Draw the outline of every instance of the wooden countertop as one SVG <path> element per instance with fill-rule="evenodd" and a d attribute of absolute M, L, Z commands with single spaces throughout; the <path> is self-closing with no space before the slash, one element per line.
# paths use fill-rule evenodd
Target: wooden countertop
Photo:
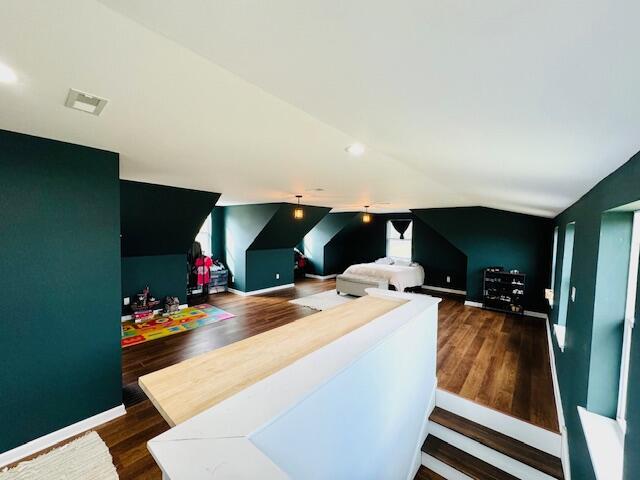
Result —
<path fill-rule="evenodd" d="M 138 383 L 167 422 L 174 426 L 204 411 L 253 384 L 288 366 L 297 360 L 343 336 L 403 304 L 407 300 L 366 296 L 345 304 L 301 319 L 283 326 L 209 352 L 141 377 Z"/>

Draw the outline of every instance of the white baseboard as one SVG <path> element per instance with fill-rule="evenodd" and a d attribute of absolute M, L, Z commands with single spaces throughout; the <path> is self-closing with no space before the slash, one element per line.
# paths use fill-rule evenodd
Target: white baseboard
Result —
<path fill-rule="evenodd" d="M 245 292 L 231 288 L 227 289 L 232 293 L 242 296 L 247 296 L 258 295 L 275 291 L 285 289 L 292 288 L 296 287 L 294 283 L 283 285 L 273 287 Z"/>
<path fill-rule="evenodd" d="M 178 307 L 179 310 L 183 310 L 187 308 L 188 308 L 188 304 L 180 304 Z"/>
<path fill-rule="evenodd" d="M 447 288 L 428 285 L 422 285 L 422 289 L 437 291 L 439 292 L 455 294 L 460 295 L 466 295 L 466 290 L 459 290 Z"/>
<path fill-rule="evenodd" d="M 481 308 L 484 305 L 480 302 L 478 302 L 466 300 L 464 303 L 465 306 L 468 306 Z"/>
<path fill-rule="evenodd" d="M 429 422 L 429 432 L 441 440 L 503 471 L 508 473 L 517 478 L 531 480 L 554 480 L 554 478 L 534 468 L 482 444 L 468 437 L 446 427 L 434 422 Z"/>
<path fill-rule="evenodd" d="M 484 426 L 490 428 L 552 455 L 561 458 L 562 446 L 562 439 L 561 435 L 500 412 L 444 390 L 438 388 L 436 399 L 437 406 Z"/>
<path fill-rule="evenodd" d="M 545 319 L 549 318 L 548 317 L 546 313 L 527 310 L 525 310 L 524 315 L 527 316 Z M 483 304 L 480 302 L 478 302 L 466 300 L 464 303 L 465 306 L 468 306 L 482 308 Z"/>
<path fill-rule="evenodd" d="M 559 425 L 562 437 L 561 448 L 561 458 L 565 480 L 571 480 L 571 475 L 568 442 L 568 436 L 565 422 L 557 372 L 555 358 L 555 351 L 553 347 L 553 337 L 548 319 L 545 322 L 549 353 L 553 387 Z"/>
<path fill-rule="evenodd" d="M 80 421 L 56 431 L 33 440 L 25 444 L 0 454 L 0 468 L 6 465 L 14 463 L 26 457 L 52 446 L 69 438 L 82 433 L 114 419 L 126 413 L 125 407 L 122 404 L 118 406 Z"/>
<path fill-rule="evenodd" d="M 448 480 L 474 480 L 472 478 L 454 468 L 427 454 L 422 451 L 422 465 Z"/>
<path fill-rule="evenodd" d="M 326 280 L 334 278 L 338 275 L 337 274 L 333 274 L 322 276 L 314 274 L 305 273 L 305 277 L 307 278 L 311 278 L 321 280 Z"/>

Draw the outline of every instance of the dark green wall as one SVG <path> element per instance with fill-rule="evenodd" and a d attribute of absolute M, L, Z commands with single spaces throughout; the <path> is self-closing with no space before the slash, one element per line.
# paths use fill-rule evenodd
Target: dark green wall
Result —
<path fill-rule="evenodd" d="M 246 253 L 246 266 L 248 274 L 246 278 L 246 291 L 252 291 L 294 283 L 293 268 L 294 257 L 292 248 L 282 248 L 280 249 L 254 250 L 248 250 Z M 279 274 L 279 279 L 276 279 L 276 274 Z"/>
<path fill-rule="evenodd" d="M 606 319 L 597 315 L 596 287 L 599 274 L 599 255 L 603 214 L 608 210 L 640 200 L 640 155 L 636 154 L 632 159 L 602 181 L 577 202 L 556 218 L 555 222 L 559 229 L 559 244 L 557 258 L 562 259 L 565 229 L 568 223 L 575 222 L 575 236 L 571 285 L 576 288 L 576 300 L 568 304 L 565 349 L 563 353 L 553 341 L 563 406 L 569 439 L 572 478 L 593 479 L 594 475 L 584 437 L 576 409 L 577 406 L 588 407 L 589 400 L 599 398 L 594 405 L 607 402 L 612 406 L 617 395 L 616 389 L 597 380 L 597 371 L 605 353 L 602 349 L 602 339 L 606 339 Z M 625 479 L 630 480 L 640 478 L 640 457 L 636 454 L 640 449 L 640 348 L 639 328 L 635 328 L 633 333 L 629 385 L 627 424 L 627 433 L 625 441 Z M 556 270 L 555 299 L 559 298 L 560 279 L 562 274 L 562 263 L 559 259 Z M 617 342 L 613 341 L 609 359 L 617 358 Z M 551 322 L 557 322 L 558 308 L 551 310 Z M 636 318 L 640 310 L 640 300 L 636 308 Z M 605 322 L 602 332 L 600 321 Z"/>
<path fill-rule="evenodd" d="M 549 287 L 553 222 L 549 219 L 482 207 L 460 207 L 458 208 L 418 209 L 412 210 L 417 217 L 437 232 L 467 257 L 467 276 L 466 287 L 468 300 L 482 302 L 482 287 L 483 269 L 489 266 L 502 266 L 508 269 L 517 269 L 527 274 L 527 283 L 524 301 L 526 309 L 543 312 L 547 310 L 544 289 Z"/>
<path fill-rule="evenodd" d="M 120 293 L 120 244 L 119 175 L 118 154 L 0 130 L 0 266 L 0 292 L 10 308 L 4 308 L 0 350 L 3 359 L 0 373 L 0 453 L 121 404 Z"/>
<path fill-rule="evenodd" d="M 336 255 L 331 256 L 331 250 L 327 256 L 327 263 L 325 266 L 325 250 L 332 239 L 349 224 L 355 221 L 360 221 L 360 214 L 357 212 L 341 212 L 339 213 L 331 213 L 327 215 L 312 229 L 304 236 L 303 243 L 304 252 L 309 261 L 309 273 L 313 273 L 322 276 L 337 273 L 335 265 L 330 263 L 336 256 L 341 254 L 340 250 L 336 249 Z"/>
<path fill-rule="evenodd" d="M 122 180 L 121 185 L 121 225 L 122 257 L 140 256 L 186 254 L 193 242 L 205 219 L 211 212 L 221 194 L 217 193 Z"/>
<path fill-rule="evenodd" d="M 260 250 L 284 248 L 288 248 L 293 249 L 311 229 L 329 213 L 330 209 L 325 207 L 303 206 L 304 211 L 304 215 L 303 219 L 297 220 L 293 217 L 296 205 L 287 203 L 282 203 L 279 207 L 277 211 L 253 241 L 248 249 L 253 250 Z"/>
<path fill-rule="evenodd" d="M 233 280 L 230 287 L 246 292 L 293 283 L 293 247 L 299 244 L 306 233 L 310 230 L 328 213 L 329 208 L 302 205 L 305 211 L 303 220 L 293 219 L 294 204 L 284 203 L 266 204 L 244 205 L 224 207 L 222 222 L 224 230 L 224 262 L 229 267 Z M 276 272 L 281 278 L 276 279 Z"/>
<path fill-rule="evenodd" d="M 122 295 L 130 297 L 139 292 L 141 288 L 148 285 L 156 298 L 162 299 L 166 296 L 178 296 L 182 304 L 186 302 L 187 280 L 187 268 L 186 255 L 207 216 L 211 213 L 220 194 L 174 187 L 122 180 L 120 183 L 121 213 L 122 277 Z"/>
<path fill-rule="evenodd" d="M 362 213 L 351 212 L 329 214 L 313 229 L 305 237 L 304 251 L 309 257 L 315 274 L 324 275 L 340 273 L 354 263 L 370 262 L 386 255 L 386 222 L 393 219 L 413 219 L 412 259 L 425 267 L 425 284 L 460 290 L 466 290 L 466 256 L 441 235 L 422 221 L 412 213 L 378 214 L 372 215 L 373 221 L 369 224 L 362 223 Z M 450 284 L 445 280 L 448 275 L 451 279 Z"/>
<path fill-rule="evenodd" d="M 464 291 L 467 289 L 467 256 L 436 231 L 414 215 L 413 232 L 412 259 L 422 265 L 425 270 L 425 285 L 440 287 Z M 451 278 L 447 283 L 447 276 Z"/>
<path fill-rule="evenodd" d="M 224 259 L 224 207 L 216 207 L 211 211 L 212 223 L 212 234 L 211 243 L 212 259 Z"/>
<path fill-rule="evenodd" d="M 176 255 L 144 256 L 140 257 L 122 257 L 121 261 L 122 269 L 122 297 L 132 297 L 137 293 L 141 292 L 144 287 L 149 286 L 153 295 L 158 299 L 162 300 L 167 296 L 178 296 L 181 304 L 187 303 L 186 293 L 187 289 L 187 263 L 186 254 Z"/>

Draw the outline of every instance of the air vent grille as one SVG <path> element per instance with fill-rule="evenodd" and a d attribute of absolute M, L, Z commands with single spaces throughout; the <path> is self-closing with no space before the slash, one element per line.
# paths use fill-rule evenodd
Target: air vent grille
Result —
<path fill-rule="evenodd" d="M 107 100 L 103 98 L 74 89 L 70 89 L 65 104 L 67 107 L 98 116 L 107 104 Z"/>

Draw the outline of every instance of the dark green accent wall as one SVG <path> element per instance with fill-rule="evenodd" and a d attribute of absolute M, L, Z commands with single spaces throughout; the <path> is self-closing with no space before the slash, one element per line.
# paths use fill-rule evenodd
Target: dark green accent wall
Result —
<path fill-rule="evenodd" d="M 599 274 L 599 256 L 603 215 L 606 211 L 640 200 L 640 155 L 636 154 L 633 158 L 599 183 L 577 202 L 557 217 L 554 222 L 559 228 L 559 245 L 557 258 L 562 260 L 565 230 L 568 223 L 575 222 L 575 234 L 571 285 L 576 288 L 576 301 L 568 303 L 565 350 L 561 352 L 554 339 L 554 349 L 563 406 L 569 441 L 572 477 L 587 480 L 595 478 L 576 408 L 578 406 L 588 407 L 589 398 L 601 397 L 597 403 L 604 401 L 612 405 L 617 393 L 616 389 L 597 380 L 599 375 L 591 375 L 598 370 L 603 354 L 614 360 L 618 354 L 617 342 L 611 342 L 612 349 L 607 353 L 601 349 L 601 342 L 607 337 L 606 324 L 604 333 L 598 324 L 601 318 L 597 315 L 596 287 Z M 635 327 L 632 343 L 628 398 L 627 431 L 625 442 L 625 480 L 640 479 L 640 457 L 636 454 L 640 449 L 640 358 L 640 338 L 639 329 Z M 557 266 L 554 298 L 558 300 L 562 265 L 560 261 Z M 551 322 L 557 322 L 558 309 L 551 309 Z M 636 308 L 636 319 L 640 311 L 640 295 Z M 609 400 L 603 398 L 608 392 Z"/>
<path fill-rule="evenodd" d="M 482 207 L 461 207 L 457 208 L 419 209 L 412 210 L 415 215 L 443 237 L 467 257 L 467 275 L 466 287 L 468 300 L 482 302 L 483 269 L 489 266 L 502 266 L 508 269 L 517 269 L 527 274 L 527 284 L 524 301 L 526 309 L 543 312 L 547 310 L 544 289 L 549 287 L 553 222 L 549 219 Z"/>
<path fill-rule="evenodd" d="M 285 248 L 293 249 L 311 229 L 329 213 L 330 208 L 303 205 L 304 213 L 303 219 L 297 220 L 293 217 L 296 205 L 287 203 L 283 203 L 250 245 L 249 250 L 259 250 Z"/>
<path fill-rule="evenodd" d="M 590 411 L 613 418 L 616 416 L 618 396 L 610 394 L 619 390 L 619 377 L 626 305 L 626 296 L 633 221 L 633 212 L 611 212 L 603 215 L 601 224 L 597 270 L 591 352 L 591 363 L 589 384 L 598 387 L 589 389 L 587 407 Z"/>
<path fill-rule="evenodd" d="M 293 248 L 282 248 L 280 249 L 254 250 L 248 250 L 246 253 L 246 269 L 247 273 L 246 282 L 246 291 L 252 291 L 294 283 L 293 268 L 294 257 Z M 276 279 L 276 274 L 279 274 L 279 279 Z"/>
<path fill-rule="evenodd" d="M 186 302 L 187 280 L 187 270 L 186 255 L 207 216 L 211 213 L 220 194 L 174 187 L 122 180 L 120 184 L 120 191 L 122 263 L 122 295 L 130 297 L 139 292 L 141 288 L 148 285 L 156 298 L 162 299 L 166 296 L 178 296 L 182 304 Z"/>
<path fill-rule="evenodd" d="M 266 204 L 244 205 L 224 207 L 222 223 L 224 230 L 224 262 L 229 268 L 233 278 L 230 287 L 246 292 L 293 283 L 293 248 L 300 243 L 305 234 L 315 226 L 331 209 L 302 205 L 305 211 L 303 220 L 293 219 L 294 204 L 284 203 Z M 280 278 L 276 279 L 276 272 Z"/>
<path fill-rule="evenodd" d="M 309 261 L 309 273 L 313 273 L 322 276 L 337 273 L 335 264 L 330 263 L 337 257 L 342 255 L 338 247 L 332 257 L 331 246 L 327 246 L 335 236 L 350 224 L 356 221 L 360 221 L 360 214 L 357 212 L 341 212 L 339 213 L 331 213 L 327 215 L 312 229 L 304 236 L 303 243 L 304 252 Z M 327 259 L 327 263 L 325 266 L 325 250 L 328 250 Z"/>
<path fill-rule="evenodd" d="M 187 303 L 187 263 L 186 254 L 175 255 L 148 256 L 136 257 L 122 257 L 121 261 L 122 269 L 122 297 L 132 297 L 137 293 L 141 292 L 144 287 L 150 286 L 152 294 L 161 301 L 167 296 L 178 296 L 181 304 Z"/>
<path fill-rule="evenodd" d="M 3 309 L 3 326 L 0 342 L 2 364 L 0 370 L 0 453 L 121 404 L 120 293 L 120 260 L 119 159 L 115 153 L 0 130 L 0 266 L 0 292 L 10 308 Z"/>
<path fill-rule="evenodd" d="M 213 259 L 224 259 L 224 207 L 216 207 L 211 211 L 212 223 L 211 250 Z"/>
<path fill-rule="evenodd" d="M 412 259 L 422 265 L 425 270 L 425 285 L 440 287 L 464 291 L 467 289 L 467 256 L 436 231 L 417 217 L 413 215 L 413 239 L 412 248 L 413 252 Z M 447 282 L 447 277 L 450 277 L 450 282 Z"/>
<path fill-rule="evenodd" d="M 123 180 L 121 184 L 121 225 L 122 257 L 140 256 L 186 254 L 206 217 L 210 214 L 221 194 L 216 193 Z"/>
<path fill-rule="evenodd" d="M 466 290 L 466 256 L 439 233 L 411 213 L 383 214 L 375 214 L 370 224 L 363 224 L 362 213 L 355 212 L 347 213 L 332 213 L 328 215 L 305 236 L 304 249 L 316 274 L 325 275 L 340 273 L 354 263 L 370 262 L 386 255 L 386 222 L 393 219 L 413 219 L 412 259 L 425 267 L 425 284 L 460 290 Z M 445 281 L 448 275 L 452 282 Z"/>

